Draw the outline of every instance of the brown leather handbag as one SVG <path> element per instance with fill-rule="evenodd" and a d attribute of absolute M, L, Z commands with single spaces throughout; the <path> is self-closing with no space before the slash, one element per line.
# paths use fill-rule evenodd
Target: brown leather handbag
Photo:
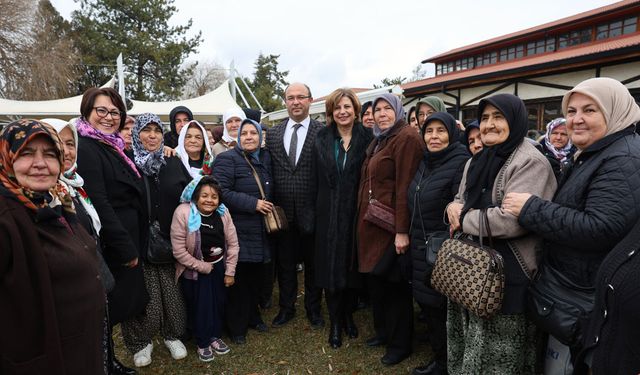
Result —
<path fill-rule="evenodd" d="M 396 233 L 395 222 L 395 210 L 392 208 L 382 203 L 373 197 L 371 185 L 371 179 L 369 176 L 369 201 L 363 219 L 375 225 L 384 230 L 394 234 Z"/>
<path fill-rule="evenodd" d="M 479 245 L 471 240 L 456 238 L 445 240 L 438 253 L 431 281 L 433 288 L 445 295 L 452 301 L 460 305 L 481 318 L 488 319 L 501 310 L 503 300 L 505 279 L 502 255 L 494 249 L 491 232 L 487 217 L 486 208 L 480 211 L 480 222 Z M 485 226 L 491 246 L 484 246 L 483 241 L 483 227 Z"/>
<path fill-rule="evenodd" d="M 263 216 L 264 223 L 267 233 L 272 234 L 282 231 L 288 230 L 288 221 L 285 213 L 282 207 L 274 205 L 274 209 L 268 213 Z M 266 196 L 263 189 L 261 181 L 255 169 L 243 152 L 244 157 L 251 169 L 254 177 L 258 186 L 261 196 L 262 200 L 266 200 Z"/>

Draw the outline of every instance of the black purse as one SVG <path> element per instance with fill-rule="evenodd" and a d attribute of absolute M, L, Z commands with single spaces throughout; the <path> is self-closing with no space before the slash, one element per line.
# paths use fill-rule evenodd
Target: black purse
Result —
<path fill-rule="evenodd" d="M 542 330 L 552 335 L 564 345 L 572 346 L 580 342 L 582 334 L 581 326 L 588 318 L 593 309 L 595 297 L 595 288 L 580 286 L 574 283 L 547 262 L 543 261 L 532 283 L 529 287 L 526 299 L 526 316 Z"/>
<path fill-rule="evenodd" d="M 163 236 L 158 222 L 156 219 L 153 223 L 149 221 L 149 236 L 146 257 L 146 261 L 149 263 L 158 265 L 167 264 L 172 264 L 176 261 L 173 256 L 173 249 L 170 241 Z M 151 208 L 150 191 L 147 179 L 143 175 L 143 178 L 147 195 L 147 205 L 149 218 L 151 218 Z"/>

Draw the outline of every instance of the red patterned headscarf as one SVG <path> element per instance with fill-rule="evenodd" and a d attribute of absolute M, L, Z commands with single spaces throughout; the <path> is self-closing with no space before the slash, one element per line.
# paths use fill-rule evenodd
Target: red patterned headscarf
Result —
<path fill-rule="evenodd" d="M 0 132 L 0 182 L 11 196 L 35 212 L 46 207 L 54 207 L 60 205 L 68 212 L 74 212 L 72 201 L 66 186 L 59 181 L 49 191 L 50 197 L 46 193 L 36 192 L 20 185 L 15 176 L 13 165 L 23 148 L 37 136 L 44 136 L 54 144 L 56 149 L 61 171 L 63 170 L 63 150 L 62 143 L 55 129 L 48 124 L 39 121 L 23 119 L 9 124 Z"/>

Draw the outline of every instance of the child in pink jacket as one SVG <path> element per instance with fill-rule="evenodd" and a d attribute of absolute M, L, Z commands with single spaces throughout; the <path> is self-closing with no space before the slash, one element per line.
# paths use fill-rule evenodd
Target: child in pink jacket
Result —
<path fill-rule="evenodd" d="M 171 239 L 176 265 L 176 282 L 180 281 L 187 305 L 188 323 L 197 341 L 199 360 L 206 362 L 214 360 L 214 352 L 220 355 L 228 353 L 230 349 L 221 339 L 224 310 L 225 288 L 233 285 L 239 249 L 235 226 L 227 209 L 221 203 L 221 188 L 211 176 L 195 177 L 185 188 L 180 199 L 181 203 L 175 210 L 171 227 Z"/>

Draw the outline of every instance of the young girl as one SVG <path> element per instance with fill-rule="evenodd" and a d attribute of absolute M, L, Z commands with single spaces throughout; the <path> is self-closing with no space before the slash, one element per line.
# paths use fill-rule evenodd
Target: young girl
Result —
<path fill-rule="evenodd" d="M 188 324 L 196 338 L 199 360 L 206 362 L 214 359 L 213 351 L 220 355 L 229 352 L 229 348 L 221 339 L 224 310 L 225 288 L 233 285 L 239 249 L 235 226 L 227 209 L 219 203 L 221 199 L 221 188 L 211 176 L 198 176 L 186 186 L 180 199 L 181 203 L 174 212 L 171 228 L 171 239 L 176 265 L 176 282 L 180 279 L 184 296 L 187 304 Z"/>

